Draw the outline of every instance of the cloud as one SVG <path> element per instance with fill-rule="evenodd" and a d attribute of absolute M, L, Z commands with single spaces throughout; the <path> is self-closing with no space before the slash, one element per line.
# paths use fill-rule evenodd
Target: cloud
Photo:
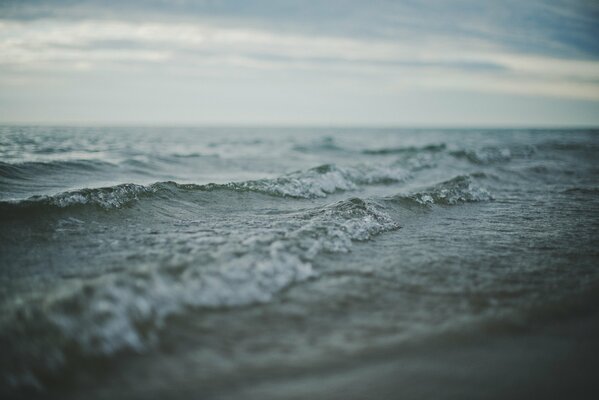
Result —
<path fill-rule="evenodd" d="M 103 2 L 66 0 L 17 2 L 8 0 L 0 3 L 0 101 L 20 113 L 19 104 L 27 104 L 27 97 L 45 90 L 45 97 L 37 96 L 38 109 L 43 110 L 42 98 L 82 99 L 93 105 L 98 91 L 106 87 L 158 87 L 176 103 L 186 101 L 201 104 L 223 97 L 222 107 L 239 107 L 233 114 L 246 116 L 245 106 L 230 99 L 249 98 L 257 106 L 287 115 L 294 110 L 284 110 L 277 93 L 286 93 L 308 108 L 316 95 L 328 98 L 314 113 L 313 119 L 324 118 L 333 104 L 351 104 L 354 109 L 369 101 L 373 109 L 363 111 L 374 119 L 390 104 L 423 96 L 432 99 L 459 93 L 471 93 L 472 102 L 483 94 L 544 99 L 599 102 L 599 48 L 596 40 L 598 8 L 595 2 L 531 0 L 524 2 L 514 0 L 488 1 L 460 0 L 449 2 L 439 0 L 362 2 L 357 0 L 315 1 L 277 1 L 259 0 L 237 1 L 163 1 L 157 0 L 121 2 L 109 0 Z M 139 95 L 128 93 L 130 104 L 138 104 L 135 115 L 145 115 Z"/>
<path fill-rule="evenodd" d="M 564 56 L 583 56 L 596 58 L 599 52 L 599 44 L 595 39 L 598 33 L 599 3 L 592 0 L 393 0 L 374 0 L 367 2 L 360 0 L 157 0 L 49 0 L 5 0 L 0 3 L 0 14 L 6 20 L 29 20 L 48 19 L 71 20 L 94 19 L 123 19 L 136 22 L 153 21 L 186 21 L 209 20 L 280 31 L 308 33 L 327 35 L 407 40 L 450 37 L 461 40 L 477 39 L 499 43 L 513 50 Z"/>
<path fill-rule="evenodd" d="M 203 69 L 231 67 L 270 70 L 274 69 L 296 71 L 311 70 L 333 75 L 337 71 L 387 76 L 389 81 L 401 81 L 401 87 L 412 86 L 448 88 L 591 99 L 599 99 L 599 61 L 589 60 L 563 59 L 539 55 L 533 56 L 505 51 L 501 47 L 487 43 L 463 43 L 445 39 L 425 44 L 418 42 L 401 42 L 318 35 L 285 34 L 261 29 L 216 26 L 212 24 L 159 22 L 136 23 L 116 20 L 59 21 L 54 20 L 38 20 L 26 22 L 6 21 L 0 23 L 0 64 L 5 68 L 40 70 L 45 68 L 56 70 L 117 68 L 128 63 L 141 63 L 150 68 L 157 64 L 167 63 L 184 68 L 191 66 L 201 74 Z"/>

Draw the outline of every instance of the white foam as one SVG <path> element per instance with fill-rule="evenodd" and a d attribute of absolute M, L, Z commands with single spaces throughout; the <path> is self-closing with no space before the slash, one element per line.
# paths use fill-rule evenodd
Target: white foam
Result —
<path fill-rule="evenodd" d="M 471 202 L 488 201 L 493 199 L 492 195 L 484 188 L 474 184 L 470 176 L 464 175 L 455 178 L 414 194 L 409 197 L 421 204 L 429 205 L 434 204 L 439 204 L 452 205 L 460 203 Z"/>
<path fill-rule="evenodd" d="M 96 205 L 106 209 L 120 208 L 129 203 L 138 199 L 139 195 L 145 193 L 151 193 L 157 190 L 151 186 L 148 187 L 134 184 L 124 184 L 111 187 L 94 189 L 85 189 L 61 193 L 51 196 L 34 197 L 28 200 L 42 202 L 58 207 L 63 208 L 75 205 L 86 205 L 84 204 Z"/>
<path fill-rule="evenodd" d="M 216 248 L 211 253 L 212 261 L 206 264 L 199 263 L 196 256 L 173 259 L 166 263 L 147 265 L 93 280 L 82 281 L 63 289 L 46 300 L 44 307 L 52 323 L 57 326 L 65 337 L 76 343 L 84 354 L 110 354 L 125 349 L 141 351 L 155 343 L 157 332 L 163 327 L 168 317 L 183 312 L 188 308 L 230 307 L 270 301 L 280 290 L 292 284 L 301 282 L 317 274 L 310 261 L 321 252 L 349 252 L 353 240 L 366 240 L 382 232 L 399 227 L 378 205 L 358 199 L 351 199 L 345 201 L 294 214 L 282 221 L 274 221 L 272 228 L 251 230 L 226 241 L 216 241 Z"/>
<path fill-rule="evenodd" d="M 231 184 L 233 188 L 259 191 L 281 196 L 304 198 L 325 197 L 329 194 L 339 191 L 346 191 L 355 190 L 361 185 L 381 184 L 391 182 L 399 182 L 404 180 L 410 175 L 401 168 L 381 165 L 377 166 L 340 167 L 333 165 L 325 165 L 305 171 L 294 172 L 275 179 L 268 179 Z"/>

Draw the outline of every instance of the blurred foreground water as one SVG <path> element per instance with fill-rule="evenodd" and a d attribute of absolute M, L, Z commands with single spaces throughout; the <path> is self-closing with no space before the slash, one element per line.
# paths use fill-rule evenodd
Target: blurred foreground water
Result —
<path fill-rule="evenodd" d="M 599 367 L 592 354 L 597 354 L 599 284 L 599 131 L 503 130 L 248 129 L 0 127 L 0 393 L 10 397 L 163 398 L 488 398 L 573 395 L 593 398 L 593 379 Z"/>

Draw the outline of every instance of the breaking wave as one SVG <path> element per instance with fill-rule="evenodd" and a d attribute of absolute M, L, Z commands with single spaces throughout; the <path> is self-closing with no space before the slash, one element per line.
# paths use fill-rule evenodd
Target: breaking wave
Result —
<path fill-rule="evenodd" d="M 188 252 L 179 251 L 176 243 L 165 242 L 166 256 L 94 278 L 70 279 L 46 293 L 5 306 L 0 323 L 0 344 L 8 351 L 0 364 L 0 374 L 14 386 L 43 386 L 44 382 L 85 359 L 110 358 L 122 353 L 146 351 L 157 346 L 171 316 L 184 315 L 195 310 L 236 307 L 269 302 L 283 289 L 320 275 L 313 259 L 319 254 L 350 252 L 354 241 L 366 241 L 382 233 L 400 228 L 391 204 L 410 202 L 420 205 L 451 205 L 460 203 L 492 200 L 491 194 L 474 182 L 484 174 L 460 175 L 415 193 L 376 200 L 355 197 L 316 207 L 264 216 L 262 222 L 238 231 L 221 236 L 217 228 L 209 237 L 189 236 L 185 245 L 195 250 Z M 77 192 L 77 196 L 48 198 L 58 207 L 69 207 L 73 204 L 92 204 L 109 207 L 120 207 L 136 198 L 167 190 L 211 190 L 224 187 L 235 190 L 253 190 L 246 181 L 241 189 L 231 188 L 232 184 L 204 186 L 162 183 L 149 186 L 129 185 Z M 310 170 L 310 174 L 340 173 L 336 167 L 328 166 Z M 361 175 L 362 182 L 373 182 L 377 179 Z M 29 337 L 32 341 L 22 343 L 20 337 Z"/>
<path fill-rule="evenodd" d="M 349 252 L 353 241 L 363 241 L 381 233 L 399 228 L 398 223 L 387 213 L 382 205 L 358 198 L 346 200 L 289 214 L 222 240 L 213 239 L 207 250 L 200 253 L 144 265 L 100 277 L 68 281 L 40 299 L 32 299 L 24 305 L 22 300 L 9 312 L 5 312 L 0 322 L 0 342 L 6 351 L 0 365 L 1 373 L 15 385 L 41 385 L 45 377 L 57 373 L 74 360 L 89 357 L 108 357 L 121 352 L 141 352 L 159 342 L 160 331 L 166 326 L 168 317 L 193 309 L 231 307 L 267 302 L 282 289 L 318 274 L 312 264 L 312 259 L 321 252 Z M 24 336 L 32 339 L 24 344 L 19 338 Z"/>
<path fill-rule="evenodd" d="M 173 182 L 160 182 L 146 186 L 129 183 L 103 188 L 83 189 L 65 192 L 54 195 L 34 196 L 24 200 L 0 201 L 0 216 L 7 216 L 18 210 L 30 211 L 34 209 L 43 210 L 47 208 L 57 209 L 79 206 L 92 206 L 104 209 L 117 209 L 127 206 L 143 197 L 148 197 L 162 195 L 179 191 L 204 191 L 227 190 L 243 192 L 256 192 L 278 197 L 307 198 L 325 197 L 335 192 L 356 190 L 362 185 L 386 184 L 404 181 L 410 174 L 399 168 L 380 166 L 343 167 L 327 164 L 309 170 L 290 173 L 274 179 L 265 179 L 219 184 L 210 183 L 205 185 L 187 184 L 180 184 Z"/>
<path fill-rule="evenodd" d="M 453 205 L 461 203 L 488 201 L 493 200 L 493 197 L 488 190 L 476 184 L 473 178 L 480 178 L 485 176 L 482 174 L 474 174 L 470 175 L 461 175 L 412 194 L 395 196 L 393 200 L 413 202 L 423 205 Z"/>

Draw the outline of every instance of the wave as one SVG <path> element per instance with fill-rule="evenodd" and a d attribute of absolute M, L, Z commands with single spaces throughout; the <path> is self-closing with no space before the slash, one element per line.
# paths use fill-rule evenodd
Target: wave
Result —
<path fill-rule="evenodd" d="M 573 187 L 562 191 L 561 193 L 566 194 L 574 194 L 591 195 L 595 195 L 599 194 L 599 187 Z"/>
<path fill-rule="evenodd" d="M 49 216 L 57 212 L 76 209 L 86 209 L 107 210 L 123 208 L 138 200 L 143 196 L 148 197 L 152 194 L 158 192 L 160 185 L 169 185 L 165 184 L 145 186 L 133 184 L 123 184 L 105 188 L 83 189 L 65 192 L 49 196 L 33 196 L 24 200 L 16 200 L 0 201 L 0 220 L 8 220 L 17 219 L 26 216 L 32 217 Z"/>
<path fill-rule="evenodd" d="M 120 159 L 116 158 L 110 161 L 95 159 L 75 159 L 42 161 L 4 162 L 0 161 L 0 183 L 4 180 L 12 181 L 24 181 L 29 182 L 38 178 L 42 178 L 52 174 L 62 174 L 66 173 L 76 175 L 83 173 L 91 173 L 104 172 L 108 174 L 113 173 L 115 169 L 119 168 L 140 173 L 147 173 L 156 170 L 156 163 L 164 163 L 169 164 L 174 163 L 179 164 L 186 159 L 200 158 L 214 159 L 220 156 L 213 154 L 194 152 L 174 152 L 169 154 L 145 156 L 131 156 Z"/>
<path fill-rule="evenodd" d="M 266 179 L 220 185 L 210 185 L 210 187 L 261 192 L 266 194 L 285 197 L 306 198 L 324 197 L 338 191 L 345 191 L 356 190 L 359 185 L 388 184 L 404 181 L 409 175 L 403 169 L 385 166 L 368 166 L 364 165 L 357 167 L 340 167 L 329 163 L 321 166 L 304 171 L 295 172 L 275 179 Z"/>
<path fill-rule="evenodd" d="M 202 157 L 211 158 L 219 158 L 218 154 L 205 153 L 195 152 L 184 153 L 186 152 L 176 152 L 178 153 L 173 153 L 169 155 L 166 159 L 169 159 L 170 157 L 175 158 L 183 158 L 181 159 L 190 158 L 204 158 Z"/>
<path fill-rule="evenodd" d="M 537 151 L 534 146 L 525 145 L 520 146 L 501 147 L 493 146 L 488 146 L 476 149 L 463 149 L 452 151 L 449 154 L 455 158 L 465 160 L 473 164 L 480 165 L 487 165 L 500 163 L 504 163 L 516 158 L 528 158 Z"/>
<path fill-rule="evenodd" d="M 68 369 L 84 365 L 86 360 L 111 359 L 121 354 L 132 352 L 142 353 L 160 344 L 161 332 L 169 325 L 169 318 L 203 310 L 244 306 L 269 302 L 284 289 L 318 276 L 320 271 L 314 264 L 315 256 L 324 253 L 350 252 L 355 241 L 366 241 L 380 234 L 400 228 L 392 204 L 410 202 L 421 205 L 457 203 L 492 199 L 491 194 L 474 183 L 484 174 L 471 174 L 457 177 L 406 196 L 375 200 L 356 197 L 320 206 L 274 214 L 265 214 L 261 223 L 235 231 L 226 226 L 221 230 L 212 228 L 208 236 L 188 236 L 185 245 L 194 249 L 190 252 L 179 251 L 176 243 L 164 242 L 165 250 L 160 259 L 138 264 L 94 278 L 69 279 L 47 292 L 6 305 L 0 318 L 0 345 L 7 351 L 0 363 L 0 374 L 14 386 L 42 386 Z M 256 190 L 248 183 L 198 186 L 165 182 L 147 186 L 130 184 L 66 194 L 45 201 L 56 201 L 55 208 L 93 205 L 117 208 L 144 196 L 180 195 L 185 191 L 236 190 Z M 360 182 L 378 182 L 379 174 L 373 177 L 362 170 L 359 176 Z M 338 167 L 324 166 L 308 171 L 320 174 L 339 171 Z M 222 221 L 215 221 L 215 227 L 222 225 Z M 244 185 L 237 189 L 230 185 Z M 271 184 L 281 178 L 269 180 Z"/>
<path fill-rule="evenodd" d="M 403 170 L 398 168 L 379 166 L 341 167 L 329 164 L 303 171 L 298 171 L 272 179 L 265 179 L 219 184 L 210 183 L 205 185 L 187 184 L 179 184 L 175 182 L 159 182 L 146 186 L 129 183 L 103 188 L 83 189 L 65 192 L 54 195 L 34 196 L 24 200 L 0 201 L 0 216 L 11 216 L 15 212 L 49 209 L 61 209 L 71 207 L 89 206 L 107 210 L 121 208 L 127 206 L 143 197 L 147 198 L 184 191 L 204 191 L 227 190 L 246 192 L 255 192 L 279 197 L 308 198 L 324 197 L 335 192 L 356 190 L 360 185 L 387 184 L 403 181 L 410 175 Z"/>
<path fill-rule="evenodd" d="M 362 151 L 363 154 L 376 155 L 404 154 L 411 154 L 427 152 L 432 153 L 440 152 L 446 149 L 447 145 L 443 143 L 441 144 L 433 144 L 420 147 L 411 146 L 409 147 L 387 148 L 377 149 L 366 149 Z"/>
<path fill-rule="evenodd" d="M 0 178 L 11 180 L 28 180 L 42 175 L 46 175 L 54 173 L 61 173 L 69 171 L 79 173 L 82 171 L 96 171 L 104 169 L 107 167 L 114 167 L 114 164 L 105 161 L 80 159 L 81 160 L 41 161 L 33 161 L 13 163 L 0 162 Z"/>
<path fill-rule="evenodd" d="M 0 326 L 0 343 L 5 351 L 0 362 L 0 373 L 11 374 L 8 378 L 16 385 L 38 385 L 81 359 L 112 356 L 124 352 L 143 352 L 159 343 L 161 330 L 165 328 L 169 317 L 183 314 L 191 310 L 241 306 L 269 301 L 284 288 L 318 275 L 312 264 L 313 257 L 322 252 L 349 252 L 353 241 L 365 241 L 383 232 L 399 229 L 399 225 L 379 203 L 358 198 L 346 200 L 277 217 L 262 227 L 241 231 L 220 241 L 214 239 L 204 253 L 134 267 L 97 278 L 66 281 L 58 288 L 38 299 L 20 300 L 13 310 L 4 312 Z"/>
<path fill-rule="evenodd" d="M 488 190 L 476 184 L 473 178 L 484 178 L 485 174 L 477 173 L 479 174 L 462 175 L 458 176 L 425 189 L 408 195 L 399 195 L 392 198 L 393 201 L 406 202 L 414 202 L 420 205 L 453 205 L 461 203 L 489 201 L 494 199 Z"/>
<path fill-rule="evenodd" d="M 596 152 L 599 148 L 599 144 L 591 140 L 591 141 L 574 142 L 558 141 L 552 141 L 539 144 L 537 147 L 542 150 L 567 151 L 580 151 L 584 153 L 589 152 Z M 591 132 L 591 136 L 595 138 L 596 132 Z"/>
<path fill-rule="evenodd" d="M 456 158 L 466 160 L 474 164 L 483 165 L 508 161 L 513 157 L 510 149 L 506 148 L 486 147 L 481 149 L 473 150 L 459 150 L 450 152 L 450 154 Z"/>
<path fill-rule="evenodd" d="M 347 151 L 338 145 L 335 141 L 333 137 L 327 136 L 318 139 L 306 144 L 299 144 L 292 146 L 293 150 L 306 153 L 310 152 L 325 151 Z"/>

